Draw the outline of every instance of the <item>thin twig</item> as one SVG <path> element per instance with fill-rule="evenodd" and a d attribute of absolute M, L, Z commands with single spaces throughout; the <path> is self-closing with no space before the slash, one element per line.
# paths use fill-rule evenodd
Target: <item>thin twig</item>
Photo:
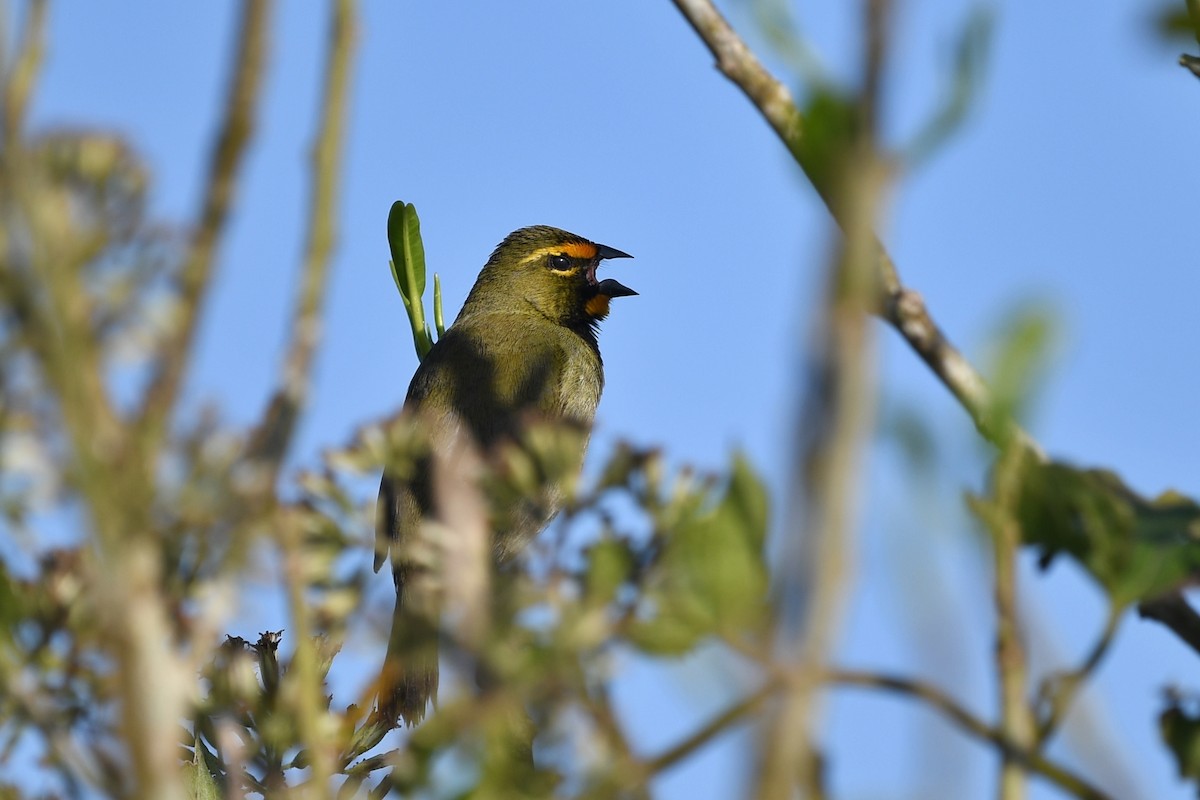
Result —
<path fill-rule="evenodd" d="M 323 306 L 331 259 L 336 239 L 336 205 L 339 187 L 352 57 L 356 35 L 356 9 L 353 0 L 339 0 L 334 3 L 330 31 L 330 41 L 320 107 L 321 117 L 312 153 L 311 185 L 307 229 L 308 233 L 298 295 L 293 317 L 289 344 L 281 381 L 252 439 L 248 456 L 268 467 L 268 475 L 272 475 L 286 454 L 300 413 L 306 403 L 314 357 L 320 339 Z"/>
<path fill-rule="evenodd" d="M 634 755 L 627 737 L 612 705 L 608 686 L 602 682 L 593 688 L 584 690 L 581 695 L 590 715 L 611 755 L 608 766 L 609 774 L 621 782 L 621 788 L 631 800 L 651 800 L 646 778 L 655 773 L 649 768 L 644 768 Z"/>
<path fill-rule="evenodd" d="M 1043 681 L 1039 694 L 1044 709 L 1043 718 L 1038 722 L 1036 744 L 1040 749 L 1057 730 L 1080 690 L 1104 658 L 1114 638 L 1126 607 L 1115 603 L 1110 603 L 1103 630 L 1094 645 L 1078 667 L 1070 671 L 1049 676 Z"/>
<path fill-rule="evenodd" d="M 143 427 L 143 447 L 148 452 L 155 452 L 169 421 L 192 350 L 203 305 L 210 286 L 216 250 L 223 236 L 233 203 L 238 175 L 253 131 L 266 53 L 271 3 L 267 0 L 247 0 L 242 7 L 239 43 L 232 71 L 224 118 L 214 143 L 208 176 L 198 217 L 178 279 L 178 317 L 172 330 L 161 344 L 151 382 L 142 400 L 139 416 Z"/>
<path fill-rule="evenodd" d="M 646 761 L 645 770 L 651 775 L 661 773 L 692 755 L 738 722 L 756 713 L 765 701 L 780 688 L 780 681 L 770 681 L 758 690 L 719 714 L 685 739 L 657 756 Z"/>
<path fill-rule="evenodd" d="M 1087 800 L 1110 800 L 1110 795 L 1089 783 L 1085 778 L 1052 761 L 1039 752 L 1012 740 L 1004 731 L 985 722 L 934 685 L 925 682 L 868 672 L 838 669 L 827 672 L 824 677 L 829 683 L 890 691 L 917 699 L 940 713 L 969 735 L 995 746 L 1008 757 L 1033 773 L 1041 776 L 1073 796 Z"/>

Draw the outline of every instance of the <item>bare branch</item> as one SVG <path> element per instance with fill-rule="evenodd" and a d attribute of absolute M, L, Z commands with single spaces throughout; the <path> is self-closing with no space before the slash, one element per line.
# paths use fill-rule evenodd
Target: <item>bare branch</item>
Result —
<path fill-rule="evenodd" d="M 271 0 L 248 0 L 243 5 L 238 48 L 233 67 L 224 118 L 214 144 L 207 181 L 198 217 L 179 277 L 177 319 L 172 331 L 161 345 L 153 378 L 143 400 L 139 415 L 143 425 L 144 447 L 152 453 L 163 435 L 176 401 L 193 346 L 200 315 L 211 281 L 215 252 L 223 236 L 233 203 L 238 175 L 253 131 L 267 46 Z"/>

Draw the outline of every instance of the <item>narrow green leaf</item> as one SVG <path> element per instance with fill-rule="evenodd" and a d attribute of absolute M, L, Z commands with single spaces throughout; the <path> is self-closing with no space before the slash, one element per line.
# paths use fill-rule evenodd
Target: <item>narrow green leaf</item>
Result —
<path fill-rule="evenodd" d="M 434 273 L 434 294 L 433 298 L 434 306 L 434 317 L 435 327 L 439 340 L 444 334 L 445 330 L 442 301 L 442 295 L 440 279 L 438 273 Z"/>
<path fill-rule="evenodd" d="M 422 296 L 425 288 L 425 259 L 418 217 L 414 206 L 398 200 L 390 208 L 387 225 L 388 237 L 393 263 L 393 272 L 399 274 L 398 283 L 401 292 L 409 301 Z"/>
<path fill-rule="evenodd" d="M 930 156 L 960 128 L 976 100 L 983 80 L 993 28 L 993 12 L 987 5 L 979 4 L 971 11 L 961 30 L 954 50 L 953 67 L 938 107 L 924 127 L 906 150 L 905 159 L 910 167 Z"/>
<path fill-rule="evenodd" d="M 1025 301 L 1010 310 L 1001 323 L 984 358 L 984 371 L 993 390 L 993 406 L 990 411 L 999 427 L 1001 419 L 1013 418 L 1020 419 L 1025 416 L 1048 369 L 1057 333 L 1057 317 L 1053 310 L 1044 304 Z"/>

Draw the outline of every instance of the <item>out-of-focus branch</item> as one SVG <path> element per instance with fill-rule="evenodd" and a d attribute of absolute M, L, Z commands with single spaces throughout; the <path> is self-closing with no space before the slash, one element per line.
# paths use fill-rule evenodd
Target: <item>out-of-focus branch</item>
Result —
<path fill-rule="evenodd" d="M 1002 729 L 989 725 L 934 685 L 914 680 L 855 670 L 830 670 L 823 678 L 831 684 L 884 690 L 912 697 L 936 710 L 969 735 L 992 744 L 1012 760 L 1031 772 L 1041 776 L 1073 796 L 1087 800 L 1110 800 L 1110 795 L 1089 783 L 1086 779 L 1052 761 L 1036 750 L 1012 740 Z"/>
<path fill-rule="evenodd" d="M 11 225 L 27 229 L 21 247 L 4 247 L 3 288 L 15 320 L 56 403 L 74 462 L 72 467 L 97 544 L 86 574 L 97 617 L 113 662 L 114 682 L 118 689 L 123 737 L 128 749 L 128 782 L 136 796 L 180 800 L 184 799 L 175 741 L 188 690 L 181 664 L 172 649 L 172 636 L 161 595 L 161 556 L 150 533 L 151 470 L 130 445 L 129 431 L 119 422 L 107 394 L 92 325 L 90 298 L 78 277 L 80 266 L 92 253 L 92 244 L 82 241 L 51 194 L 42 193 L 44 177 L 26 159 L 20 129 L 40 58 L 45 5 L 35 2 L 22 41 L 17 70 L 5 84 L 4 148 L 0 151 L 0 205 L 4 227 Z"/>
<path fill-rule="evenodd" d="M 645 763 L 645 770 L 650 776 L 664 771 L 692 755 L 734 725 L 758 712 L 767 699 L 780 688 L 780 681 L 770 681 L 761 688 L 722 712 L 682 741 Z"/>
<path fill-rule="evenodd" d="M 826 277 L 827 296 L 808 373 L 813 379 L 795 428 L 802 460 L 794 471 L 792 496 L 802 504 L 789 512 L 792 519 L 775 609 L 777 645 L 789 672 L 788 687 L 762 731 L 763 761 L 757 796 L 765 800 L 785 800 L 794 796 L 797 785 L 809 797 L 823 797 L 820 760 L 815 741 L 821 673 L 827 666 L 841 622 L 852 569 L 856 502 L 862 453 L 869 436 L 874 409 L 873 342 L 869 316 L 877 293 L 873 229 L 886 187 L 886 171 L 877 151 L 875 134 L 888 36 L 889 0 L 867 0 L 863 89 L 853 110 L 857 129 L 842 150 L 830 154 L 830 192 L 836 195 L 836 207 L 845 235 Z"/>
<path fill-rule="evenodd" d="M 894 263 L 881 244 L 876 243 L 874 257 L 877 265 L 879 294 L 875 310 L 893 326 L 968 412 L 982 435 L 996 444 L 1015 440 L 1036 452 L 1040 452 L 1033 440 L 1009 417 L 995 417 L 990 393 L 982 377 L 941 331 L 918 294 L 902 285 Z M 710 0 L 672 0 L 714 56 L 719 70 L 744 92 L 797 160 L 805 145 L 803 117 L 788 89 L 771 75 L 732 28 Z M 814 179 L 813 184 L 842 226 L 847 224 L 829 194 L 829 187 Z"/>
<path fill-rule="evenodd" d="M 1007 447 L 994 468 L 992 499 L 975 505 L 991 535 L 993 548 L 994 585 L 993 589 L 996 624 L 995 668 L 999 686 L 1001 729 L 1007 739 L 1026 749 L 1036 745 L 1037 733 L 1033 713 L 1027 698 L 1028 668 L 1018 608 L 1016 578 L 1017 557 L 1021 541 L 1020 523 L 1015 516 L 1024 453 L 1019 448 Z M 1019 800 L 1025 796 L 1024 765 L 1005 751 L 1000 773 L 998 797 L 1002 800 Z"/>
<path fill-rule="evenodd" d="M 624 782 L 622 787 L 631 800 L 652 800 L 647 784 L 646 774 L 633 752 L 612 705 L 608 686 L 600 681 L 597 686 L 586 688 L 581 692 L 581 698 L 605 747 L 609 750 L 608 764 L 610 772 Z"/>
<path fill-rule="evenodd" d="M 18 141 L 21 127 L 35 80 L 44 56 L 46 17 L 48 3 L 44 0 L 33 0 L 28 6 L 23 28 L 18 37 L 18 50 L 14 60 L 11 75 L 5 75 L 3 103 L 3 144 L 6 148 Z M 1 62 L 0 69 L 4 66 Z"/>
<path fill-rule="evenodd" d="M 240 33 L 223 119 L 213 147 L 208 176 L 198 217 L 178 280 L 176 318 L 171 331 L 162 343 L 156 357 L 155 371 L 140 407 L 144 451 L 155 452 L 169 422 L 190 357 L 202 308 L 211 280 L 216 250 L 223 236 L 233 203 L 239 171 L 253 131 L 266 54 L 271 5 L 270 0 L 246 0 L 242 7 Z"/>
<path fill-rule="evenodd" d="M 347 111 L 352 57 L 356 35 L 356 7 L 353 0 L 338 0 L 334 3 L 330 31 L 330 42 L 320 106 L 321 117 L 312 153 L 311 175 L 312 179 L 307 226 L 308 233 L 299 289 L 290 332 L 290 340 L 280 383 L 252 439 L 248 456 L 267 467 L 266 476 L 270 481 L 287 451 L 299 416 L 307 400 L 314 357 L 321 335 L 323 305 L 332 253 L 336 242 L 336 212 Z"/>

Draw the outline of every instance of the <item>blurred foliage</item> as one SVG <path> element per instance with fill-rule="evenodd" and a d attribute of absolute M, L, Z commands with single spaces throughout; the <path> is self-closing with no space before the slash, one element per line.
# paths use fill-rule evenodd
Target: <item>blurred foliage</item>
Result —
<path fill-rule="evenodd" d="M 778 676 L 765 554 L 771 514 L 763 480 L 740 453 L 715 477 L 668 470 L 661 452 L 619 444 L 587 483 L 573 471 L 584 430 L 536 424 L 484 477 L 489 499 L 503 509 L 558 485 L 568 496 L 562 517 L 522 564 L 497 572 L 485 631 L 468 641 L 444 631 L 451 684 L 435 714 L 414 731 L 394 732 L 371 717 L 371 686 L 350 699 L 333 696 L 327 679 L 346 643 L 378 636 L 369 585 L 373 502 L 361 488 L 383 468 L 407 475 L 429 451 L 423 430 L 406 418 L 371 425 L 293 479 L 280 480 L 279 460 L 263 454 L 264 428 L 237 426 L 211 407 L 180 416 L 174 399 L 155 411 L 154 377 L 188 356 L 178 343 L 182 318 L 202 305 L 195 270 L 198 230 L 218 241 L 220 231 L 169 224 L 149 214 L 150 171 L 125 140 L 86 128 L 26 134 L 19 123 L 36 58 L 13 65 L 4 52 L 5 101 L 0 156 L 0 636 L 0 766 L 25 758 L 56 779 L 51 796 L 141 796 L 158 768 L 188 797 L 312 795 L 438 797 L 646 797 L 651 780 L 763 703 L 742 702 L 658 755 L 641 752 L 610 700 L 612 680 L 621 658 L 675 659 L 712 646 L 739 654 L 768 692 Z M 1020 461 L 1014 493 L 976 505 L 1015 520 L 1025 544 L 1041 551 L 1043 565 L 1062 555 L 1080 563 L 1120 609 L 1188 586 L 1200 566 L 1200 505 L 1176 494 L 1142 498 L 1111 472 L 1078 468 L 1028 454 Z M 803 115 L 803 142 L 789 143 L 820 193 L 834 205 L 861 127 L 855 96 L 816 79 Z M 996 415 L 1023 416 L 1045 369 L 1054 315 L 1026 307 L 1002 326 L 991 359 Z M 388 217 L 393 272 L 422 354 L 444 327 L 436 274 L 432 332 L 424 317 L 425 260 L 415 208 L 400 201 Z M 921 159 L 957 128 L 978 84 L 989 34 L 988 17 L 979 12 L 962 26 L 950 88 L 908 157 Z M 222 635 L 250 575 L 283 584 L 289 595 L 288 618 L 253 642 Z M 1163 736 L 1186 777 L 1198 777 L 1196 704 L 1173 696 L 1161 718 Z M 1013 746 L 996 728 L 914 683 L 859 676 L 859 682 L 923 697 L 1008 756 Z M 777 2 L 762 2 L 759 13 L 784 25 L 775 46 L 817 74 L 795 22 Z M 938 459 L 924 420 L 897 418 L 895 426 L 919 469 Z M 1024 764 L 1074 791 L 1040 752 L 1022 754 Z M 169 742 L 134 723 L 165 708 Z M 0 798 L 30 796 L 23 785 L 0 784 Z M 150 757 L 166 751 L 168 768 Z"/>
<path fill-rule="evenodd" d="M 1114 472 L 1096 469 L 1081 469 L 1060 463 L 1030 462 L 1023 469 L 1018 514 L 1026 542 L 1042 551 L 1041 564 L 1046 567 L 1061 553 L 1073 558 L 1102 586 L 1112 602 L 1122 606 L 1160 596 L 1192 582 L 1200 571 L 1200 504 L 1171 491 L 1152 499 L 1143 498 L 1128 488 Z"/>
<path fill-rule="evenodd" d="M 605 465 L 595 485 L 580 488 L 572 471 L 582 431 L 535 425 L 487 479 L 495 498 L 528 497 L 548 482 L 565 486 L 571 495 L 567 527 L 599 521 L 604 533 L 581 554 L 556 553 L 547 572 L 513 574 L 478 653 L 457 652 L 460 668 L 483 668 L 491 676 L 486 693 L 448 693 L 432 721 L 398 743 L 371 728 L 364 700 L 335 708 L 326 689 L 321 721 L 345 797 L 363 786 L 436 796 L 540 796 L 611 796 L 640 787 L 650 775 L 635 757 L 607 699 L 611 655 L 620 647 L 679 655 L 715 638 L 762 628 L 767 569 L 762 556 L 767 523 L 765 492 L 744 458 L 736 458 L 728 481 L 666 478 L 659 454 L 622 445 Z M 296 652 L 280 653 L 281 632 L 268 633 L 252 644 L 235 637 L 216 647 L 214 622 L 249 565 L 247 556 L 264 548 L 301 581 L 322 683 L 356 614 L 364 607 L 370 511 L 353 484 L 383 466 L 410 471 L 425 446 L 421 432 L 404 419 L 365 428 L 351 447 L 329 452 L 321 469 L 304 472 L 284 495 L 262 482 L 248 444 L 253 437 L 206 411 L 180 424 L 165 445 L 153 483 L 148 519 L 161 563 L 161 594 L 181 646 L 203 660 L 189 725 L 179 731 L 181 772 L 189 797 L 207 798 L 248 792 L 271 795 L 305 784 L 312 743 L 304 738 Z M 7 525 L 35 560 L 18 576 L 0 561 L 0 751 L 9 751 L 35 731 L 48 748 L 44 766 L 67 786 L 85 785 L 116 797 L 132 791 L 119 721 L 111 645 L 92 597 L 106 569 L 93 548 L 78 466 L 51 397 L 69 403 L 47 379 L 41 344 L 28 338 L 21 303 L 9 304 L 0 342 L 6 351 L 3 451 Z M 54 134 L 32 147 L 23 199 L 8 197 L 7 214 L 36 211 L 54 227 L 49 232 L 19 220 L 5 228 L 5 292 L 34 305 L 65 285 L 86 312 L 87 331 L 104 355 L 101 368 L 115 388 L 148 364 L 157 340 L 170 325 L 172 276 L 180 267 L 178 236 L 145 218 L 146 171 L 122 143 L 104 134 Z M 45 528 L 82 500 L 85 518 L 72 546 L 37 555 Z M 528 757 L 534 729 L 554 748 L 614 756 L 535 765 Z M 617 529 L 605 507 L 613 495 L 623 495 L 643 512 L 635 530 Z M 46 236 L 74 257 L 47 272 L 39 261 Z M 441 785 L 437 765 L 448 760 L 463 765 L 453 785 Z M 406 264 L 422 264 L 418 232 L 408 240 Z M 294 552 L 273 532 L 283 528 L 300 531 Z M 419 302 L 422 280 L 404 272 Z"/>
<path fill-rule="evenodd" d="M 1052 309 L 1041 303 L 1021 302 L 1004 314 L 995 329 L 988 338 L 988 345 L 982 361 L 992 392 L 992 402 L 988 414 L 997 420 L 1008 418 L 1022 420 L 1026 418 L 1042 384 L 1050 372 L 1050 363 L 1057 334 L 1056 328 L 1058 316 Z"/>
<path fill-rule="evenodd" d="M 989 6 L 981 4 L 973 7 L 958 33 L 953 49 L 951 66 L 946 77 L 942 96 L 930 117 L 908 146 L 904 150 L 904 160 L 909 168 L 918 166 L 936 152 L 958 132 L 978 99 L 985 77 L 994 27 L 994 14 Z"/>

